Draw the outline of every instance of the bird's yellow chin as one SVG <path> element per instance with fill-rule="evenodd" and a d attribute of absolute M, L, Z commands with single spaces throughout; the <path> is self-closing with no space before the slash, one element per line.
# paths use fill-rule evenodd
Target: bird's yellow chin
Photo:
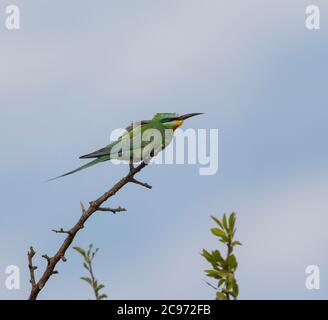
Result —
<path fill-rule="evenodd" d="M 181 126 L 182 124 L 183 126 L 184 121 L 182 120 L 178 120 L 177 122 L 176 120 L 173 126 L 173 130 L 174 130 Z"/>

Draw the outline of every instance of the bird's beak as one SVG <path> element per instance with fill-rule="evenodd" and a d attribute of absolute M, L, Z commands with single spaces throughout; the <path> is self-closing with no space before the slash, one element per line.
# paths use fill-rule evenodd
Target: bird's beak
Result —
<path fill-rule="evenodd" d="M 177 118 L 179 120 L 184 120 L 194 116 L 201 115 L 204 113 L 190 113 L 188 114 L 182 115 Z"/>

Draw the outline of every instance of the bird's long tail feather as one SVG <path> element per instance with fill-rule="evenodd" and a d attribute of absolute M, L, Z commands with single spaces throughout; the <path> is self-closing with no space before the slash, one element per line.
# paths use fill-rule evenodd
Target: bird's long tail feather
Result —
<path fill-rule="evenodd" d="M 105 161 L 110 159 L 107 157 L 100 157 L 78 168 L 66 173 L 56 177 L 52 178 L 46 181 L 52 181 L 60 178 L 63 177 L 73 174 L 77 172 L 85 169 L 90 167 L 94 165 Z"/>

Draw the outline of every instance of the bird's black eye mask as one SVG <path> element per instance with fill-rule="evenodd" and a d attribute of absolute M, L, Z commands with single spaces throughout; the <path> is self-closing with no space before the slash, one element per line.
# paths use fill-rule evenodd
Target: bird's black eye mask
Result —
<path fill-rule="evenodd" d="M 159 121 L 162 123 L 166 123 L 178 120 L 178 117 L 170 117 L 172 118 L 166 118 Z"/>
<path fill-rule="evenodd" d="M 175 121 L 182 121 L 191 117 L 203 114 L 204 113 L 189 113 L 191 114 L 187 114 L 175 117 L 166 118 L 161 120 L 162 123 L 165 123 Z"/>
<path fill-rule="evenodd" d="M 166 123 L 174 121 L 182 121 L 191 117 L 203 114 L 204 113 L 189 113 L 191 114 L 187 114 L 179 116 L 167 118 L 160 120 L 161 123 Z M 125 129 L 128 131 L 132 130 L 134 125 L 142 125 L 147 124 L 151 122 L 150 120 L 142 120 L 136 123 L 133 123 Z"/>

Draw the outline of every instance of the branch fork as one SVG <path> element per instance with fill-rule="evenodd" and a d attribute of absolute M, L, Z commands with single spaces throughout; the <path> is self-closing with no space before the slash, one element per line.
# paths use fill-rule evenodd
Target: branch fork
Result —
<path fill-rule="evenodd" d="M 111 208 L 102 207 L 102 204 L 112 197 L 126 185 L 132 183 L 140 185 L 151 190 L 152 186 L 147 183 L 141 182 L 133 177 L 149 164 L 144 161 L 135 168 L 131 162 L 129 172 L 125 177 L 120 180 L 110 189 L 94 201 L 89 202 L 89 207 L 86 209 L 81 201 L 80 203 L 82 214 L 74 226 L 70 230 L 65 230 L 62 228 L 58 229 L 52 229 L 53 232 L 60 234 L 66 234 L 66 237 L 54 256 L 50 257 L 45 254 L 41 256 L 47 260 L 47 266 L 38 281 L 36 281 L 35 274 L 37 267 L 33 265 L 33 258 L 36 253 L 32 246 L 28 252 L 28 265 L 30 272 L 30 282 L 32 286 L 31 291 L 29 296 L 29 300 L 36 300 L 40 292 L 44 287 L 51 276 L 59 272 L 55 269 L 59 261 L 67 261 L 65 254 L 68 248 L 69 248 L 78 232 L 85 227 L 83 226 L 89 218 L 97 211 L 117 213 L 126 211 L 126 209 L 121 207 Z"/>

